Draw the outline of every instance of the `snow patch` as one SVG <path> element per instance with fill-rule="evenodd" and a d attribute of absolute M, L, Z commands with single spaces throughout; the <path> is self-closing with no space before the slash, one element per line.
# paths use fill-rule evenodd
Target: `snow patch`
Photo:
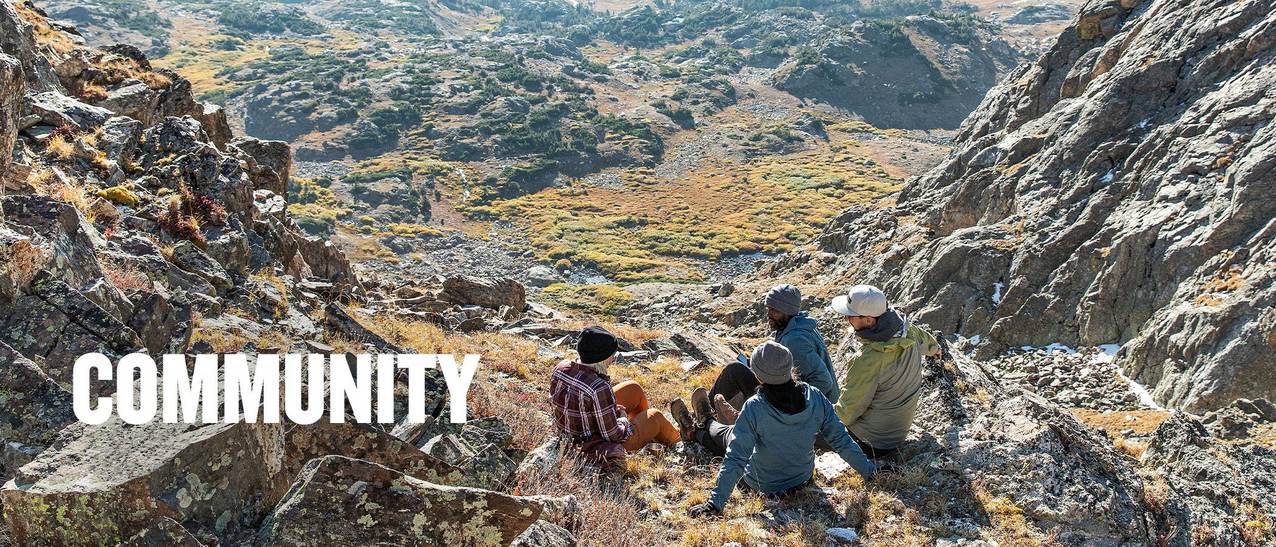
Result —
<path fill-rule="evenodd" d="M 1115 367 L 1118 377 L 1128 385 L 1130 389 L 1138 398 L 1141 405 L 1157 410 L 1163 410 L 1163 407 L 1156 402 L 1147 388 L 1132 378 L 1128 377 L 1120 367 Z M 1105 344 L 1096 346 L 1101 352 L 1094 355 L 1092 360 L 1097 363 L 1110 363 L 1114 361 L 1116 354 L 1120 348 L 1120 344 Z"/>
<path fill-rule="evenodd" d="M 1003 291 L 1005 285 L 1001 282 L 997 282 L 993 284 L 994 289 L 994 293 L 992 297 L 992 301 L 995 307 L 1001 304 Z"/>
<path fill-rule="evenodd" d="M 970 336 L 969 340 L 972 345 L 978 345 L 980 344 L 982 340 L 982 336 L 980 335 L 975 335 L 971 337 Z"/>
<path fill-rule="evenodd" d="M 1104 184 L 1110 183 L 1114 180 L 1116 173 L 1116 168 L 1113 168 L 1107 172 L 1102 178 L 1100 182 Z"/>

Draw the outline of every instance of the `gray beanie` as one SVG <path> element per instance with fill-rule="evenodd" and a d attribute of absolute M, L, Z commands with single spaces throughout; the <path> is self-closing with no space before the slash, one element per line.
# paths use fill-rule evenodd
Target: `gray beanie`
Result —
<path fill-rule="evenodd" d="M 796 316 L 801 310 L 801 294 L 798 288 L 789 284 L 782 284 L 772 288 L 766 294 L 763 299 L 764 305 L 775 309 L 788 316 Z"/>
<path fill-rule="evenodd" d="M 764 384 L 784 384 L 792 379 L 793 358 L 791 352 L 782 345 L 774 341 L 768 341 L 755 348 L 750 359 L 749 367 L 757 378 Z"/>

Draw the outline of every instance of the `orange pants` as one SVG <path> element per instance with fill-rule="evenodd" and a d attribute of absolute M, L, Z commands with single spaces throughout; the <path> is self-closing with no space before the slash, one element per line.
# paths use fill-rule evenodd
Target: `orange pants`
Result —
<path fill-rule="evenodd" d="M 616 384 L 613 389 L 616 403 L 625 407 L 630 421 L 633 427 L 633 434 L 623 445 L 627 451 L 636 451 L 653 442 L 658 442 L 665 445 L 673 445 L 680 440 L 678 429 L 660 410 L 650 408 L 649 403 L 641 386 L 632 380 Z"/>

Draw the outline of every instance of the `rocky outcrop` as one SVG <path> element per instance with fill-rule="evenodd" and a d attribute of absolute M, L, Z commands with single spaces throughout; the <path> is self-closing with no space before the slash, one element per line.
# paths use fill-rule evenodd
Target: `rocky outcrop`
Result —
<path fill-rule="evenodd" d="M 373 463 L 337 456 L 328 456 L 310 462 L 277 508 L 262 526 L 260 538 L 263 545 L 298 545 L 318 542 L 337 545 L 389 543 L 415 545 L 507 545 L 539 518 L 542 508 L 538 502 L 483 490 L 435 485 Z"/>
<path fill-rule="evenodd" d="M 32 26 L 17 10 L 22 9 L 30 11 L 29 5 L 18 9 L 12 2 L 0 2 L 0 52 L 13 56 L 20 62 L 25 79 L 30 89 L 37 92 L 59 90 L 57 79 L 54 75 L 48 52 L 45 47 L 37 43 Z"/>
<path fill-rule="evenodd" d="M 386 466 L 421 480 L 439 484 L 463 484 L 464 477 L 461 470 L 420 450 L 416 446 L 369 426 L 351 423 L 319 423 L 310 425 L 295 425 L 290 427 L 286 436 L 287 452 L 285 458 L 285 467 L 289 476 L 295 476 L 312 459 L 328 455 L 339 455 L 362 460 Z"/>
<path fill-rule="evenodd" d="M 5 54 L 0 54 L 0 150 L 12 150 L 17 134 L 19 119 L 23 109 L 23 97 L 26 85 L 23 76 L 21 64 L 17 59 Z M 12 159 L 12 154 L 0 154 L 0 174 L 6 171 Z"/>
<path fill-rule="evenodd" d="M 918 318 L 944 330 L 982 338 L 981 357 L 1019 346 L 1122 344 L 1117 360 L 1126 373 L 1149 387 L 1159 402 L 1190 410 L 1217 408 L 1239 397 L 1276 397 L 1276 381 L 1269 372 L 1276 364 L 1276 268 L 1276 203 L 1262 197 L 1276 191 L 1276 134 L 1271 123 L 1276 100 L 1268 91 L 1276 86 L 1276 13 L 1270 0 L 1187 2 L 1163 0 L 1116 2 L 1096 0 L 1088 3 L 1048 53 L 1007 77 L 965 122 L 953 153 L 931 172 L 909 183 L 894 209 L 852 208 L 833 221 L 810 251 L 780 259 L 763 276 L 805 267 L 839 283 L 873 282 L 884 286 L 903 308 L 916 310 Z"/>
<path fill-rule="evenodd" d="M 132 427 L 116 418 L 96 427 L 78 423 L 67 428 L 59 442 L 21 469 L 2 491 L 5 518 L 16 541 L 21 544 L 83 544 L 93 542 L 115 543 L 127 539 L 149 526 L 156 518 L 169 517 L 220 539 L 256 522 L 285 493 L 290 478 L 283 472 L 284 439 L 282 426 L 275 424 L 218 423 L 198 426 L 154 423 Z"/>
<path fill-rule="evenodd" d="M 1254 443 L 1236 444 L 1219 442 L 1209 434 L 1200 421 L 1184 413 L 1176 413 L 1156 430 L 1142 462 L 1154 472 L 1147 497 L 1156 504 L 1160 535 L 1157 544 L 1180 546 L 1206 544 L 1229 545 L 1262 544 L 1272 522 L 1276 522 L 1276 510 L 1269 502 L 1276 487 L 1276 449 Z"/>
<path fill-rule="evenodd" d="M 24 113 L 38 118 L 40 122 L 53 127 L 71 126 L 77 129 L 91 131 L 101 126 L 113 114 L 109 109 L 89 105 L 75 99 L 54 91 L 49 91 L 29 96 L 24 104 L 26 109 Z"/>
<path fill-rule="evenodd" d="M 241 138 L 233 142 L 234 146 L 242 150 L 254 159 L 256 166 L 267 171 L 254 178 L 256 189 L 266 189 L 271 191 L 287 200 L 287 184 L 291 174 L 292 158 L 292 152 L 287 143 L 280 141 L 268 141 L 252 138 Z"/>
<path fill-rule="evenodd" d="M 74 420 L 70 393 L 45 374 L 36 364 L 25 358 L 0 341 L 0 480 L 5 480 L 29 460 L 30 455 L 41 450 L 55 440 L 57 432 Z"/>
<path fill-rule="evenodd" d="M 947 363 L 932 361 L 927 365 L 926 379 L 910 446 L 919 452 L 911 463 L 950 471 L 933 476 L 944 492 L 969 492 L 985 506 L 992 499 L 1007 499 L 1044 533 L 1053 535 L 1064 544 L 1144 543 L 1153 535 L 1152 520 L 1143 501 L 1142 484 L 1130 465 L 1104 437 L 1050 403 L 1034 395 L 1003 386 L 978 363 L 958 354 Z"/>

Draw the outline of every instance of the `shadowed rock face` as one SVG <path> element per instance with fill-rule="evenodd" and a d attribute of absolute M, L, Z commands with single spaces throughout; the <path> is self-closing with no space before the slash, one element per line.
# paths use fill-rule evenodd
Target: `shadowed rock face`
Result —
<path fill-rule="evenodd" d="M 1048 53 L 1007 77 L 965 122 L 950 158 L 906 187 L 895 209 L 852 208 L 833 221 L 818 241 L 817 250 L 841 255 L 832 268 L 838 282 L 873 282 L 883 286 L 923 322 L 968 336 L 982 335 L 981 357 L 1021 345 L 1121 343 L 1118 363 L 1165 404 L 1190 410 L 1215 409 L 1237 398 L 1276 397 L 1276 310 L 1276 244 L 1276 170 L 1276 95 L 1276 5 L 1271 0 L 1213 1 L 1091 1 Z M 803 267 L 815 254 L 786 256 L 763 276 Z"/>
<path fill-rule="evenodd" d="M 419 480 L 374 463 L 337 456 L 327 456 L 310 461 L 286 496 L 263 525 L 260 538 L 264 545 L 334 544 L 489 545 L 507 545 L 539 518 L 542 504 L 531 500 L 483 490 L 438 485 Z"/>

